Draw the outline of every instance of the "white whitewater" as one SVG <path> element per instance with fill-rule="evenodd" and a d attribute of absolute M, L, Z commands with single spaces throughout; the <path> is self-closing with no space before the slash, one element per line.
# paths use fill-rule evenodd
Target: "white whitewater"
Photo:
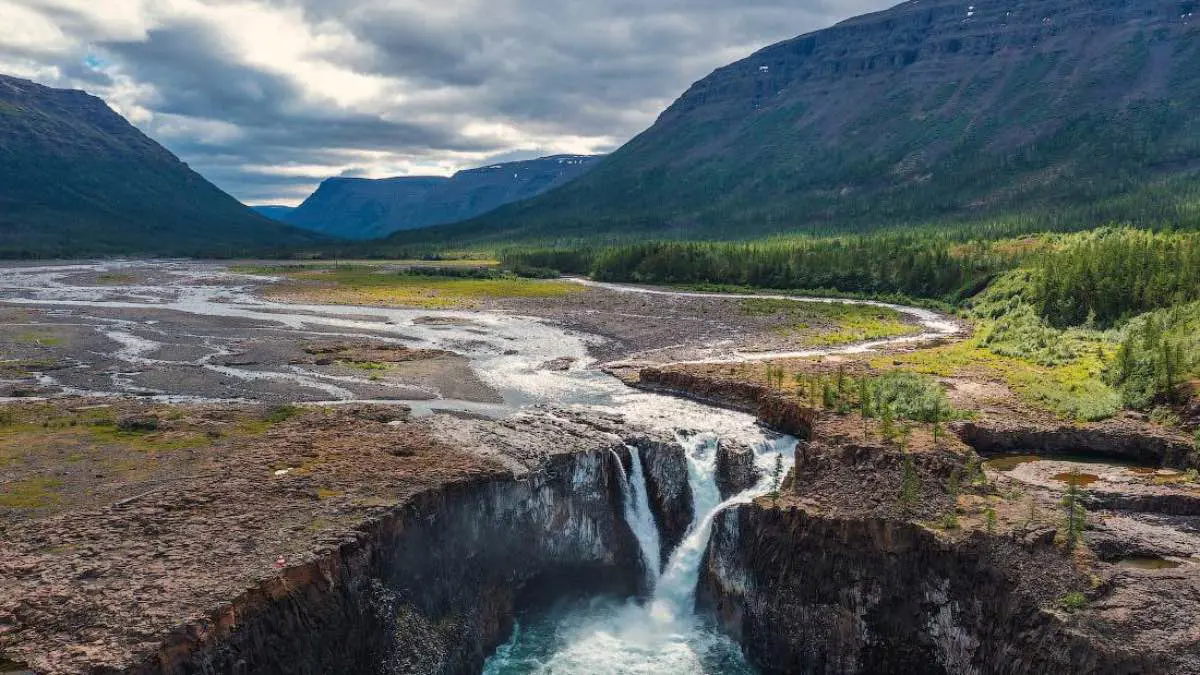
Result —
<path fill-rule="evenodd" d="M 644 468 L 638 447 L 627 446 L 631 456 L 631 468 L 629 478 L 623 478 L 625 482 L 625 517 L 638 542 L 647 577 L 647 588 L 653 589 L 657 586 L 660 570 L 661 549 L 658 528 L 650 506 Z"/>
<path fill-rule="evenodd" d="M 597 599 L 563 609 L 519 627 L 511 640 L 486 662 L 485 675 L 516 675 L 529 673 L 563 675 L 641 674 L 676 675 L 703 673 L 751 673 L 755 671 L 744 661 L 738 646 L 694 613 L 695 593 L 703 557 L 716 515 L 731 505 L 748 502 L 772 489 L 770 474 L 779 456 L 788 467 L 796 441 L 788 437 L 769 439 L 759 432 L 757 462 L 766 477 L 755 487 L 725 502 L 720 500 L 715 478 L 716 433 L 681 434 L 679 439 L 688 453 L 689 477 L 696 506 L 694 523 L 681 545 L 673 552 L 651 598 L 643 604 L 632 600 Z"/>

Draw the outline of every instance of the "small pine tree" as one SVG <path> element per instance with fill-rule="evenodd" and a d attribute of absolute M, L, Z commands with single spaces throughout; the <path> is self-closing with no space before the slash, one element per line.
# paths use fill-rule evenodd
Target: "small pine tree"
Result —
<path fill-rule="evenodd" d="M 891 441 L 895 435 L 895 427 L 893 413 L 890 406 L 884 406 L 881 410 L 881 432 L 885 441 Z"/>
<path fill-rule="evenodd" d="M 783 475 L 783 464 L 782 455 L 776 455 L 774 467 L 772 473 L 772 482 L 773 488 L 771 493 L 772 499 L 778 499 L 782 483 Z"/>
<path fill-rule="evenodd" d="M 867 381 L 864 377 L 858 381 L 859 399 L 861 413 L 864 418 L 870 418 L 874 416 L 870 392 Z"/>
<path fill-rule="evenodd" d="M 1068 479 L 1068 485 L 1066 494 L 1063 499 L 1062 503 L 1066 510 L 1067 520 L 1066 544 L 1068 550 L 1074 550 L 1082 539 L 1082 534 L 1086 526 L 1086 513 L 1081 500 L 1082 493 L 1079 486 L 1080 480 L 1080 472 L 1076 469 L 1071 472 Z"/>
<path fill-rule="evenodd" d="M 938 398 L 934 398 L 931 409 L 929 413 L 930 420 L 932 424 L 932 433 L 935 446 L 940 442 L 942 434 L 942 426 L 943 412 L 941 403 Z"/>
<path fill-rule="evenodd" d="M 837 400 L 834 388 L 827 381 L 822 388 L 822 403 L 825 408 L 834 409 L 837 404 Z"/>
<path fill-rule="evenodd" d="M 976 485 L 986 481 L 986 475 L 982 467 L 982 460 L 978 454 L 971 452 L 966 463 L 964 471 L 964 481 L 966 485 Z"/>
<path fill-rule="evenodd" d="M 997 514 L 994 508 L 990 504 L 985 510 L 985 515 L 986 531 L 990 534 L 995 532 L 997 524 Z"/>
<path fill-rule="evenodd" d="M 902 471 L 899 498 L 899 503 L 902 511 L 907 515 L 920 503 L 920 480 L 910 453 L 905 452 L 902 463 Z"/>
<path fill-rule="evenodd" d="M 952 502 L 956 502 L 961 493 L 960 487 L 962 471 L 956 467 L 951 472 L 947 484 L 947 492 Z"/>
<path fill-rule="evenodd" d="M 947 484 L 947 492 L 950 502 L 949 511 L 943 516 L 943 524 L 946 529 L 955 529 L 959 526 L 958 517 L 958 500 L 960 493 L 961 473 L 960 469 L 956 467 L 951 472 Z"/>

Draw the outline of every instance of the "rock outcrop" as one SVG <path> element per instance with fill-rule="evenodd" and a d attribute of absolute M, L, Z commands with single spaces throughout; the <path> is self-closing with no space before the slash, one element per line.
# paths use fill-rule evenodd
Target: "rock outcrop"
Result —
<path fill-rule="evenodd" d="M 740 643 L 749 658 L 766 673 L 936 673 L 949 675 L 995 673 L 1105 673 L 1174 672 L 1170 658 L 1161 653 L 1140 653 L 1124 650 L 1118 640 L 1102 641 L 1076 632 L 1069 619 L 1052 608 L 1064 590 L 1083 584 L 1054 547 L 1027 548 L 1015 540 L 978 533 L 951 545 L 920 525 L 886 519 L 825 516 L 799 509 L 779 509 L 757 504 L 724 511 L 718 518 L 702 572 L 698 599 Z"/>
<path fill-rule="evenodd" d="M 718 442 L 716 454 L 716 481 L 722 500 L 727 499 L 752 487 L 761 479 L 762 473 L 755 463 L 755 452 L 753 448 L 739 442 L 722 439 Z"/>
<path fill-rule="evenodd" d="M 797 446 L 795 468 L 781 496 L 726 510 L 717 517 L 701 571 L 696 604 L 741 643 L 748 659 L 766 673 L 876 673 L 993 674 L 1044 673 L 1117 674 L 1200 671 L 1200 650 L 1192 629 L 1200 609 L 1190 598 L 1200 584 L 1200 574 L 1181 568 L 1178 575 L 1114 573 L 1111 565 L 1090 565 L 1069 554 L 1060 543 L 1056 499 L 1025 496 L 1009 504 L 1010 484 L 1002 490 L 963 477 L 970 453 L 952 440 L 907 451 L 864 435 L 823 436 L 820 424 L 813 440 Z M 1103 526 L 1109 555 L 1140 550 L 1121 546 L 1126 534 Z M 902 503 L 907 473 L 912 492 L 911 504 Z M 1067 597 L 1077 598 L 1072 609 L 1063 604 Z M 949 525 L 945 516 L 962 513 Z M 948 494 L 953 475 L 956 495 Z"/>
<path fill-rule="evenodd" d="M 632 439 L 631 443 L 639 448 L 644 462 L 648 498 L 658 526 L 661 546 L 661 563 L 665 565 L 671 554 L 682 541 L 695 518 L 692 489 L 689 481 L 687 456 L 678 444 L 642 437 Z"/>
<path fill-rule="evenodd" d="M 1200 454 L 1192 440 L 1183 435 L 1144 423 L 1123 419 L 1116 419 L 1090 424 L 1048 424 L 1021 420 L 996 419 L 990 420 L 961 422 L 950 425 L 961 440 L 981 453 L 988 454 L 1010 452 L 1037 452 L 1054 453 L 1087 452 L 1137 462 L 1141 464 L 1183 469 L 1200 467 Z"/>
<path fill-rule="evenodd" d="M 8 530 L 0 572 L 0 663 L 16 663 L 38 674 L 127 673 L 131 675 L 385 673 L 478 673 L 486 656 L 510 633 L 517 612 L 577 593 L 635 594 L 641 581 L 639 544 L 624 517 L 618 464 L 631 461 L 626 444 L 643 446 L 660 482 L 662 509 L 690 503 L 690 492 L 668 491 L 684 453 L 668 439 L 626 425 L 622 418 L 543 410 L 497 422 L 440 416 L 400 423 L 378 421 L 371 411 L 346 408 L 287 421 L 268 442 L 225 448 L 229 471 L 175 482 L 169 492 L 102 508 Z M 284 543 L 303 549 L 277 558 L 262 574 L 239 564 Z M 191 566 L 195 557 L 205 557 L 207 570 Z M 141 599 L 167 593 L 161 604 Z"/>
<path fill-rule="evenodd" d="M 649 367 L 640 370 L 638 379 L 629 384 L 645 390 L 685 397 L 699 402 L 724 408 L 737 410 L 756 415 L 760 422 L 777 431 L 803 439 L 810 438 L 817 419 L 816 411 L 791 398 L 780 395 L 767 386 L 733 380 L 723 380 L 678 370 Z"/>

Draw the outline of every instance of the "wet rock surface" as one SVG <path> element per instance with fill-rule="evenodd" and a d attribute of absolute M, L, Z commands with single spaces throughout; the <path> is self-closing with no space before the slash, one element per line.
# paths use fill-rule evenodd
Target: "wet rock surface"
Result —
<path fill-rule="evenodd" d="M 634 437 L 630 442 L 639 448 L 644 462 L 648 498 L 658 527 L 661 544 L 661 563 L 665 565 L 671 554 L 683 540 L 694 519 L 693 495 L 689 479 L 687 460 L 684 450 L 677 443 L 670 443 L 648 437 Z"/>
<path fill-rule="evenodd" d="M 809 438 L 817 416 L 815 411 L 795 400 L 775 394 L 769 387 L 740 381 L 726 380 L 669 368 L 648 367 L 639 369 L 636 373 L 622 372 L 616 374 L 632 386 L 655 392 L 686 397 L 704 403 L 755 414 L 762 423 L 780 432 L 800 438 Z"/>
<path fill-rule="evenodd" d="M 762 474 L 755 463 L 755 452 L 753 448 L 737 442 L 722 439 L 718 442 L 716 461 L 717 483 L 722 500 L 727 499 L 752 487 L 761 479 Z"/>

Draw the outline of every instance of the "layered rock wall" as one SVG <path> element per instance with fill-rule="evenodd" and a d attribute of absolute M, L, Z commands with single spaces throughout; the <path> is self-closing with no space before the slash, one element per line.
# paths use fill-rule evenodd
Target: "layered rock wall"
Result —
<path fill-rule="evenodd" d="M 486 657 L 510 632 L 515 612 L 545 599 L 575 592 L 636 592 L 639 558 L 636 541 L 622 517 L 621 491 L 613 454 L 629 462 L 623 443 L 615 447 L 549 456 L 538 469 L 523 476 L 461 482 L 420 496 L 404 507 L 348 536 L 340 546 L 251 590 L 205 624 L 174 636 L 151 661 L 129 672 L 141 675 L 189 675 L 202 673 L 311 674 L 338 672 L 377 673 L 477 673 Z"/>

